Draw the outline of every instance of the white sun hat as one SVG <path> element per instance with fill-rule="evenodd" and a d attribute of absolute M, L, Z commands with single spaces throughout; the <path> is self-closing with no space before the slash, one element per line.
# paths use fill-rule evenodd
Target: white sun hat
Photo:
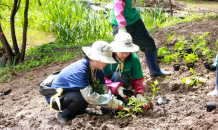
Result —
<path fill-rule="evenodd" d="M 113 51 L 112 48 L 107 42 L 103 41 L 97 41 L 93 43 L 92 46 L 93 47 L 82 47 L 82 49 L 84 52 L 90 59 L 95 60 L 106 63 L 115 63 L 117 62 L 113 59 L 112 54 Z"/>
<path fill-rule="evenodd" d="M 139 46 L 134 44 L 133 44 L 131 35 L 129 33 L 125 32 L 119 32 L 121 33 L 116 34 L 113 42 L 110 43 L 111 47 L 113 48 L 113 52 L 134 52 L 139 50 Z"/>

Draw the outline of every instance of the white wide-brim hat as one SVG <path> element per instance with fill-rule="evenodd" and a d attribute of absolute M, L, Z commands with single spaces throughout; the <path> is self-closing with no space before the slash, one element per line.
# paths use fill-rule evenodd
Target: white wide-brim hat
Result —
<path fill-rule="evenodd" d="M 95 60 L 106 63 L 115 63 L 117 62 L 113 59 L 112 54 L 113 50 L 112 52 L 112 48 L 107 42 L 103 41 L 97 41 L 93 43 L 92 47 L 82 47 L 82 49 L 84 52 L 90 59 Z"/>
<path fill-rule="evenodd" d="M 113 48 L 113 52 L 134 52 L 139 50 L 139 46 L 134 44 L 133 44 L 131 35 L 129 33 L 125 32 L 119 32 L 121 33 L 116 34 L 113 42 L 110 43 L 111 47 Z"/>

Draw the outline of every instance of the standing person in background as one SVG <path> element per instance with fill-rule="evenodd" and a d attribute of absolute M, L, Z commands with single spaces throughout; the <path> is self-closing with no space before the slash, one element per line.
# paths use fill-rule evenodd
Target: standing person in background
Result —
<path fill-rule="evenodd" d="M 146 62 L 151 76 L 162 76 L 171 75 L 171 73 L 169 72 L 164 71 L 159 68 L 158 58 L 157 51 L 155 43 L 153 39 L 148 32 L 142 20 L 141 19 L 139 12 L 136 10 L 135 5 L 136 0 L 113 0 L 113 8 L 112 8 L 109 21 L 111 22 L 113 30 L 113 33 L 114 37 L 117 33 L 124 32 L 128 32 L 132 37 L 134 45 L 135 44 L 139 46 L 141 51 L 145 53 Z"/>
<path fill-rule="evenodd" d="M 145 108 L 150 108 L 150 104 L 144 96 L 145 86 L 143 85 L 144 79 L 143 73 L 142 71 L 140 62 L 138 57 L 134 52 L 139 50 L 138 46 L 132 43 L 132 38 L 130 34 L 125 32 L 121 32 L 115 36 L 114 41 L 110 44 L 113 49 L 113 57 L 116 62 L 115 64 L 109 64 L 103 69 L 105 76 L 105 81 L 107 85 L 113 94 L 117 95 L 117 99 L 123 100 L 122 101 L 126 104 L 128 103 L 128 99 L 126 102 L 125 98 L 129 96 L 125 95 L 124 91 L 129 89 L 132 88 L 134 89 L 134 95 L 137 99 L 137 103 L 142 102 L 143 102 L 144 109 Z"/>
<path fill-rule="evenodd" d="M 213 95 L 211 96 L 215 95 L 218 95 L 218 52 L 214 63 L 213 62 L 213 66 L 217 67 L 216 68 L 216 82 L 215 89 L 207 94 L 208 95 Z"/>

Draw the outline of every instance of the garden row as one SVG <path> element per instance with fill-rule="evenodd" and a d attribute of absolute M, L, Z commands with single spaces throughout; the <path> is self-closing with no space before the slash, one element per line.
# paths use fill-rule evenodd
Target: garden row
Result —
<path fill-rule="evenodd" d="M 178 71 L 180 67 L 180 64 L 179 64 L 183 59 L 186 63 L 186 66 L 189 68 L 187 69 L 194 68 L 195 62 L 199 61 L 199 57 L 202 57 L 205 61 L 204 65 L 206 69 L 208 69 L 212 71 L 214 71 L 217 69 L 211 65 L 212 63 L 212 57 L 215 57 L 217 52 L 214 50 L 212 51 L 208 45 L 209 44 L 211 44 L 209 38 L 207 38 L 209 32 L 206 33 L 202 35 L 200 35 L 191 36 L 190 39 L 191 40 L 184 40 L 185 38 L 185 36 L 180 36 L 178 37 L 178 41 L 179 42 L 175 43 L 173 51 L 169 51 L 169 49 L 165 47 L 164 46 L 158 49 L 158 57 L 160 62 L 164 62 L 167 63 L 175 61 L 174 68 L 175 71 Z M 175 32 L 172 36 L 168 35 L 167 41 L 169 46 L 169 41 L 174 37 L 176 33 Z M 218 39 L 215 44 L 217 49 L 218 47 Z"/>

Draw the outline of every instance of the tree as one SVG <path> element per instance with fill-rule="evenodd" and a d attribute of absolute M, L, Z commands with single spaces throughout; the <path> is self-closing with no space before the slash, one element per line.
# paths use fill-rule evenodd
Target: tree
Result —
<path fill-rule="evenodd" d="M 172 5 L 171 0 L 169 0 L 170 6 L 170 10 L 171 16 L 173 16 Z"/>
<path fill-rule="evenodd" d="M 24 17 L 23 37 L 21 53 L 19 50 L 16 37 L 14 21 L 14 18 L 16 14 L 19 9 L 21 1 L 22 0 L 14 0 L 13 9 L 12 7 L 10 19 L 11 33 L 13 44 L 13 48 L 14 52 L 13 53 L 12 49 L 9 44 L 5 36 L 1 26 L 1 21 L 0 24 L 0 40 L 6 53 L 6 57 L 7 57 L 11 65 L 15 60 L 15 63 L 18 63 L 24 61 L 25 52 L 26 48 L 26 38 L 27 34 L 28 20 L 28 16 L 29 0 L 26 0 L 25 6 Z M 6 6 L 8 5 L 5 5 L 1 3 L 1 5 Z M 8 7 L 10 8 L 9 5 Z"/>

